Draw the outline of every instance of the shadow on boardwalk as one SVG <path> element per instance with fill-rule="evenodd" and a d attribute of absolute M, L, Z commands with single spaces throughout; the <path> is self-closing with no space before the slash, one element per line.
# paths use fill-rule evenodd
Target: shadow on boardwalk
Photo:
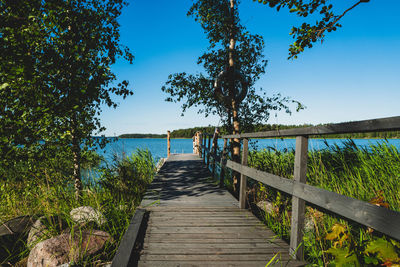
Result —
<path fill-rule="evenodd" d="M 152 204 L 163 205 L 169 205 L 173 204 L 182 205 L 196 205 L 227 206 L 237 206 L 236 200 L 226 190 L 218 188 L 218 185 L 212 183 L 211 177 L 209 172 L 201 160 L 196 155 L 190 154 L 173 154 L 165 163 L 148 189 L 142 204 L 144 206 Z"/>
<path fill-rule="evenodd" d="M 294 260 L 288 255 L 289 247 L 287 243 L 276 237 L 274 233 L 264 225 L 249 211 L 238 208 L 238 201 L 227 191 L 212 183 L 210 174 L 199 157 L 193 154 L 174 154 L 167 160 L 148 190 L 141 205 L 147 212 L 139 248 L 135 252 L 138 257 L 137 266 L 265 266 L 272 259 L 279 259 L 273 266 L 304 266 L 304 262 Z"/>

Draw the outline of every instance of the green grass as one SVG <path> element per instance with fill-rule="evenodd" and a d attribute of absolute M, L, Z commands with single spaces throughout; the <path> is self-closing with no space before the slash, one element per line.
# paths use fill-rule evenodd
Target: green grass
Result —
<path fill-rule="evenodd" d="M 139 150 L 129 157 L 121 158 L 116 156 L 112 162 L 108 163 L 99 170 L 101 174 L 96 183 L 91 182 L 86 184 L 82 193 L 82 198 L 77 202 L 72 182 L 61 177 L 54 179 L 33 179 L 5 181 L 0 186 L 0 223 L 19 216 L 28 215 L 45 216 L 47 224 L 53 237 L 61 232 L 58 222 L 62 221 L 64 225 L 77 234 L 83 229 L 79 227 L 74 229 L 75 224 L 71 219 L 69 214 L 72 209 L 81 206 L 90 206 L 100 211 L 107 219 L 107 223 L 100 226 L 93 224 L 86 225 L 82 228 L 96 229 L 108 232 L 112 237 L 113 241 L 108 244 L 103 252 L 91 258 L 83 258 L 76 264 L 86 266 L 96 265 L 100 262 L 108 262 L 112 260 L 120 241 L 128 226 L 136 207 L 140 201 L 146 187 L 151 181 L 155 172 L 155 168 L 153 158 L 149 152 Z M 15 263 L 29 255 L 29 250 L 26 246 L 25 241 L 26 236 L 22 236 L 18 246 L 10 247 L 5 259 L 0 259 L 0 264 Z"/>
<path fill-rule="evenodd" d="M 385 142 L 365 148 L 357 147 L 352 140 L 346 140 L 343 147 L 335 145 L 320 151 L 312 151 L 308 154 L 307 183 L 311 185 L 361 200 L 375 203 L 396 211 L 400 211 L 400 153 L 397 148 Z M 385 263 L 384 252 L 368 252 L 375 243 L 384 242 L 399 256 L 400 248 L 399 244 L 365 227 L 353 224 L 310 207 L 307 207 L 307 217 L 311 225 L 305 233 L 304 240 L 306 260 L 319 266 L 331 264 L 336 265 L 343 259 L 355 261 L 347 264 L 355 267 L 357 262 L 362 266 L 372 266 Z M 264 199 L 272 202 L 274 208 L 272 213 L 263 215 L 267 225 L 283 238 L 288 240 L 290 236 L 291 197 L 249 179 L 249 186 L 253 189 L 250 198 L 254 203 Z M 284 177 L 293 178 L 294 151 L 281 152 L 272 150 L 263 150 L 259 151 L 250 151 L 249 166 Z M 332 229 L 342 229 L 338 236 L 332 236 Z M 398 263 L 400 259 L 391 257 L 391 263 Z M 342 237 L 342 242 L 336 243 Z"/>

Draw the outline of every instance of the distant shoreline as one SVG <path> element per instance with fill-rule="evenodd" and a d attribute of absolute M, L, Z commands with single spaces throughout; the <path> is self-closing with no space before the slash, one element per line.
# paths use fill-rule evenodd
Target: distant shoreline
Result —
<path fill-rule="evenodd" d="M 123 139 L 167 139 L 167 137 L 118 137 L 116 138 Z M 191 139 L 193 138 L 177 137 L 175 138 L 170 138 L 173 139 Z M 110 137 L 113 138 L 115 137 Z"/>
<path fill-rule="evenodd" d="M 352 137 L 346 138 L 342 137 L 334 138 L 336 137 L 328 138 L 322 138 L 320 137 L 316 138 L 310 137 L 310 139 L 328 139 L 326 140 L 333 139 L 341 139 L 345 140 L 350 139 L 372 139 L 370 140 L 379 139 L 384 140 L 385 138 L 379 137 L 368 137 L 350 138 Z M 116 137 L 119 139 L 167 139 L 167 137 Z M 295 137 L 287 137 L 281 138 L 278 137 L 274 138 L 248 138 L 251 139 L 272 139 L 270 140 L 277 139 L 295 139 Z M 181 137 L 174 137 L 170 139 L 191 139 L 193 138 Z M 390 138 L 386 138 L 387 139 L 400 139 L 400 137 L 392 137 Z M 105 137 L 108 138 L 116 138 L 114 137 Z M 221 139 L 223 138 L 218 138 Z"/>

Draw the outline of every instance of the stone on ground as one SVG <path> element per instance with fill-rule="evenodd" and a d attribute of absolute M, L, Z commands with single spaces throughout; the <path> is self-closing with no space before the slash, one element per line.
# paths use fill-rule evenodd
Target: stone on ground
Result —
<path fill-rule="evenodd" d="M 85 256 L 89 256 L 95 254 L 103 249 L 107 241 L 111 241 L 111 237 L 108 233 L 97 230 L 90 231 L 86 230 L 80 233 L 76 233 L 73 237 L 69 234 L 63 234 L 43 241 L 37 244 L 30 252 L 27 264 L 28 267 L 58 266 L 70 262 L 77 262 Z"/>
<path fill-rule="evenodd" d="M 73 209 L 70 213 L 70 217 L 71 215 L 72 220 L 78 223 L 85 223 L 93 221 L 97 223 L 98 225 L 102 225 L 107 222 L 107 221 L 103 214 L 99 211 L 89 206 L 84 206 Z"/>

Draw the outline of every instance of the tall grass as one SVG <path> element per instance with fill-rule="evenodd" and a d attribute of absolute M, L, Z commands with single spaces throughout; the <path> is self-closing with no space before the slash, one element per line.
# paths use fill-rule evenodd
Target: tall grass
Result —
<path fill-rule="evenodd" d="M 72 209 L 81 206 L 90 206 L 100 211 L 106 218 L 108 222 L 103 225 L 90 225 L 85 227 L 95 228 L 109 233 L 112 237 L 112 242 L 108 244 L 103 252 L 91 258 L 84 258 L 77 264 L 84 265 L 96 265 L 100 262 L 109 262 L 113 257 L 121 239 L 128 226 L 136 206 L 140 201 L 146 187 L 152 180 L 155 172 L 154 160 L 148 150 L 139 150 L 128 157 L 121 157 L 115 156 L 113 161 L 105 164 L 102 168 L 95 170 L 96 178 L 85 184 L 81 199 L 78 202 L 75 198 L 73 183 L 67 179 L 59 177 L 54 178 L 48 177 L 44 179 L 32 179 L 5 181 L 0 186 L 0 223 L 19 216 L 28 215 L 43 216 L 48 219 L 47 224 L 53 235 L 60 234 L 63 229 L 52 222 L 51 218 L 59 218 L 53 221 L 62 221 L 70 231 L 76 231 L 76 227 L 80 227 L 72 221 L 69 214 Z M 8 255 L 0 255 L 0 265 L 8 263 L 13 264 L 29 255 L 29 250 L 25 243 L 26 234 L 18 246 L 6 248 Z"/>
<path fill-rule="evenodd" d="M 371 144 L 367 147 L 357 147 L 352 140 L 346 140 L 342 146 L 326 144 L 327 148 L 317 151 L 310 151 L 308 155 L 307 180 L 308 184 L 351 197 L 383 206 L 396 211 L 400 211 L 400 153 L 398 149 L 386 141 L 379 144 Z M 381 235 L 368 228 L 353 224 L 331 215 L 326 214 L 312 207 L 307 207 L 307 216 L 304 242 L 307 260 L 318 265 L 324 265 L 336 263 L 339 256 L 335 256 L 339 248 L 332 236 L 332 229 L 338 229 L 339 225 L 344 229 L 340 236 L 346 236 L 345 242 L 339 244 L 350 251 L 342 257 L 347 258 L 353 255 L 360 264 L 374 266 L 369 260 L 381 265 L 385 262 L 380 259 L 378 252 L 370 253 L 366 252 L 371 243 L 376 241 Z M 253 194 L 250 194 L 251 202 L 258 202 L 262 200 L 271 202 L 274 208 L 264 215 L 266 224 L 282 237 L 288 240 L 290 232 L 291 197 L 258 183 L 252 182 L 249 178 Z M 284 177 L 292 178 L 294 166 L 294 150 L 282 152 L 271 149 L 259 151 L 255 150 L 250 152 L 249 159 L 249 166 Z M 398 252 L 399 247 L 393 245 L 394 249 Z"/>

